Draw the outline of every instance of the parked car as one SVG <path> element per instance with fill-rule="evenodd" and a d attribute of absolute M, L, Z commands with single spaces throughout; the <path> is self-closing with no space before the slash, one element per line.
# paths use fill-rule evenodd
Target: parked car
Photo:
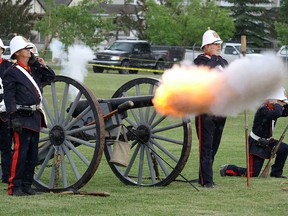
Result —
<path fill-rule="evenodd" d="M 280 57 L 284 60 L 284 62 L 288 63 L 288 45 L 283 45 L 278 51 L 276 55 Z"/>
<path fill-rule="evenodd" d="M 243 57 L 241 47 L 241 43 L 223 43 L 221 53 L 221 57 L 225 59 L 230 63 L 235 60 Z M 198 55 L 203 53 L 203 51 L 198 50 L 194 50 L 186 49 L 185 58 L 186 59 L 193 61 Z M 256 53 L 255 54 L 253 50 L 248 47 L 246 49 L 246 57 L 262 56 L 261 55 L 261 54 Z"/>
<path fill-rule="evenodd" d="M 224 43 L 222 46 L 221 56 L 229 62 L 227 63 L 231 63 L 232 61 L 243 57 L 241 45 L 241 43 Z M 262 56 L 262 54 L 256 53 L 254 53 L 254 52 L 251 48 L 247 47 L 246 48 L 246 57 L 253 57 Z"/>
<path fill-rule="evenodd" d="M 10 54 L 11 56 L 10 51 L 10 47 L 8 46 L 6 46 L 6 48 L 2 55 L 2 58 L 5 59 L 10 59 Z"/>

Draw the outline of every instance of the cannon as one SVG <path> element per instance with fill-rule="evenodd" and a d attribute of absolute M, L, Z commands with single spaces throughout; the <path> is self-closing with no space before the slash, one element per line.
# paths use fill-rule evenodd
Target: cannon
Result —
<path fill-rule="evenodd" d="M 55 191 L 69 188 L 80 189 L 93 177 L 100 163 L 103 152 L 111 169 L 118 178 L 127 185 L 150 186 L 166 186 L 176 179 L 185 166 L 190 153 L 192 140 L 191 123 L 189 119 L 173 119 L 161 115 L 154 109 L 152 101 L 154 93 L 159 83 L 158 79 L 150 78 L 139 78 L 131 80 L 123 85 L 108 99 L 97 99 L 93 93 L 82 83 L 66 76 L 56 76 L 51 83 L 44 84 L 43 107 L 47 117 L 48 127 L 41 129 L 39 142 L 38 159 L 34 177 L 34 185 L 39 189 L 45 191 Z M 127 167 L 110 162 L 114 147 L 115 140 L 120 126 L 123 126 L 125 134 L 131 147 Z M 70 90 L 74 92 L 75 97 L 70 96 Z"/>

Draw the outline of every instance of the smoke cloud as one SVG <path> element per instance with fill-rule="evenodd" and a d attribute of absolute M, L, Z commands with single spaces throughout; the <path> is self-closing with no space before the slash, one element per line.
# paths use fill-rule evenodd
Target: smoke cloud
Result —
<path fill-rule="evenodd" d="M 210 69 L 206 67 L 198 67 L 194 65 L 176 65 L 172 68 L 168 70 L 163 74 L 160 86 L 156 91 L 153 103 L 157 111 L 164 115 L 169 115 L 181 117 L 192 114 L 200 114 L 204 113 L 213 114 L 219 116 L 234 116 L 245 110 L 253 111 L 270 95 L 277 91 L 283 85 L 286 80 L 286 73 L 285 66 L 281 59 L 270 53 L 267 53 L 262 56 L 248 57 L 239 59 L 234 61 L 222 71 L 215 69 Z"/>
<path fill-rule="evenodd" d="M 87 76 L 88 72 L 87 68 L 88 62 L 92 60 L 94 56 L 92 49 L 87 46 L 83 45 L 73 45 L 68 47 L 67 51 L 64 50 L 64 45 L 59 41 L 56 40 L 51 43 L 50 48 L 52 51 L 52 57 L 61 61 L 61 75 L 63 75 L 71 78 L 81 82 L 84 82 L 85 77 Z M 69 94 L 71 102 L 74 98 L 75 98 L 78 93 L 77 89 L 73 87 L 74 88 L 69 88 Z"/>

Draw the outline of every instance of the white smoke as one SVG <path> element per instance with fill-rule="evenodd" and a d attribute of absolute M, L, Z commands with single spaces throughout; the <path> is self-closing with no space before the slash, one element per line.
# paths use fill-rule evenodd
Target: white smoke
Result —
<path fill-rule="evenodd" d="M 165 115 L 184 116 L 182 115 L 208 113 L 220 116 L 233 116 L 245 110 L 249 110 L 254 111 L 260 104 L 264 102 L 267 97 L 277 91 L 282 86 L 287 85 L 287 78 L 285 66 L 281 59 L 270 53 L 259 56 L 242 58 L 234 61 L 222 71 L 215 69 L 208 70 L 208 68 L 185 64 L 179 66 L 175 65 L 172 69 L 166 70 L 162 77 L 161 83 L 154 96 L 153 103 L 157 111 Z"/>
<path fill-rule="evenodd" d="M 69 77 L 78 81 L 83 82 L 88 73 L 87 66 L 89 61 L 93 59 L 94 55 L 92 49 L 91 50 L 88 46 L 82 45 L 73 45 L 68 47 L 67 52 L 64 51 L 63 47 L 57 46 L 61 49 L 60 50 L 56 50 L 60 53 L 62 53 L 61 64 L 61 75 L 63 75 Z M 74 87 L 70 87 L 69 90 L 69 97 L 72 102 L 78 93 L 78 90 Z"/>
<path fill-rule="evenodd" d="M 249 110 L 253 111 L 258 106 L 265 101 L 267 97 L 284 85 L 287 80 L 285 70 L 285 66 L 280 59 L 271 53 L 267 53 L 262 56 L 247 57 L 233 61 L 224 71 L 227 82 L 222 85 L 222 89 L 215 93 L 216 99 L 215 104 L 212 105 L 211 110 L 212 113 L 218 115 L 235 115 L 245 110 Z M 232 88 L 232 92 L 228 90 Z"/>
<path fill-rule="evenodd" d="M 53 39 L 49 46 L 50 49 L 52 53 L 52 62 L 59 62 L 60 64 L 61 60 L 61 59 L 65 58 L 66 54 L 64 50 L 64 44 L 60 41 L 56 39 Z"/>

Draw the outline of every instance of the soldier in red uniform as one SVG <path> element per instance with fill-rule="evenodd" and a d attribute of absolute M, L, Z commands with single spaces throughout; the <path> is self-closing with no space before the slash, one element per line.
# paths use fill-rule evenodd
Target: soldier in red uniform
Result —
<path fill-rule="evenodd" d="M 33 195 L 37 193 L 31 187 L 32 185 L 34 172 L 37 160 L 38 152 L 39 132 L 41 127 L 46 127 L 46 122 L 45 115 L 42 109 L 42 83 L 51 81 L 55 76 L 54 71 L 48 67 L 43 59 L 39 57 L 35 58 L 30 51 L 33 47 L 33 44 L 28 42 L 23 36 L 16 36 L 10 41 L 11 59 L 16 59 L 16 63 L 11 66 L 3 75 L 4 99 L 7 113 L 9 114 L 12 128 L 13 129 L 14 147 L 8 190 L 8 194 L 18 196 Z"/>
<path fill-rule="evenodd" d="M 282 88 L 274 95 L 269 97 L 269 99 L 259 107 L 255 114 L 254 119 L 252 130 L 249 137 L 249 149 L 250 153 L 249 157 L 250 165 L 250 177 L 257 177 L 260 173 L 265 159 L 269 159 L 273 148 L 279 141 L 271 137 L 273 132 L 276 122 L 279 117 L 287 116 L 288 112 L 288 106 L 286 102 L 287 99 L 284 93 L 284 89 Z M 279 178 L 286 178 L 288 177 L 283 175 L 283 169 L 287 158 L 288 152 L 288 145 L 282 142 L 277 152 L 275 162 L 271 167 L 271 172 L 269 176 Z M 220 173 L 221 176 L 247 176 L 247 172 L 246 168 L 239 167 L 235 165 L 229 164 L 221 166 Z"/>
<path fill-rule="evenodd" d="M 0 140 L 1 162 L 2 175 L 1 179 L 2 183 L 8 183 L 9 178 L 10 174 L 12 155 L 12 148 L 11 150 L 12 142 L 12 138 L 10 135 L 10 130 L 8 126 L 8 122 L 9 118 L 8 113 L 7 115 L 5 104 L 3 98 L 3 91 L 2 78 L 4 73 L 12 64 L 12 62 L 2 58 L 2 54 L 5 50 L 6 48 L 3 43 L 1 39 L 0 40 Z"/>
<path fill-rule="evenodd" d="M 195 117 L 195 124 L 199 141 L 199 149 L 200 157 L 199 176 L 198 183 L 202 186 L 208 188 L 214 188 L 213 173 L 213 166 L 214 158 L 217 152 L 221 139 L 226 120 L 226 118 L 207 114 L 202 114 Z M 203 54 L 199 55 L 194 61 L 194 64 L 199 66 L 202 65 L 217 69 L 220 71 L 229 63 L 220 56 L 221 47 L 222 41 L 218 34 L 214 31 L 209 29 L 203 34 L 202 43 Z"/>

